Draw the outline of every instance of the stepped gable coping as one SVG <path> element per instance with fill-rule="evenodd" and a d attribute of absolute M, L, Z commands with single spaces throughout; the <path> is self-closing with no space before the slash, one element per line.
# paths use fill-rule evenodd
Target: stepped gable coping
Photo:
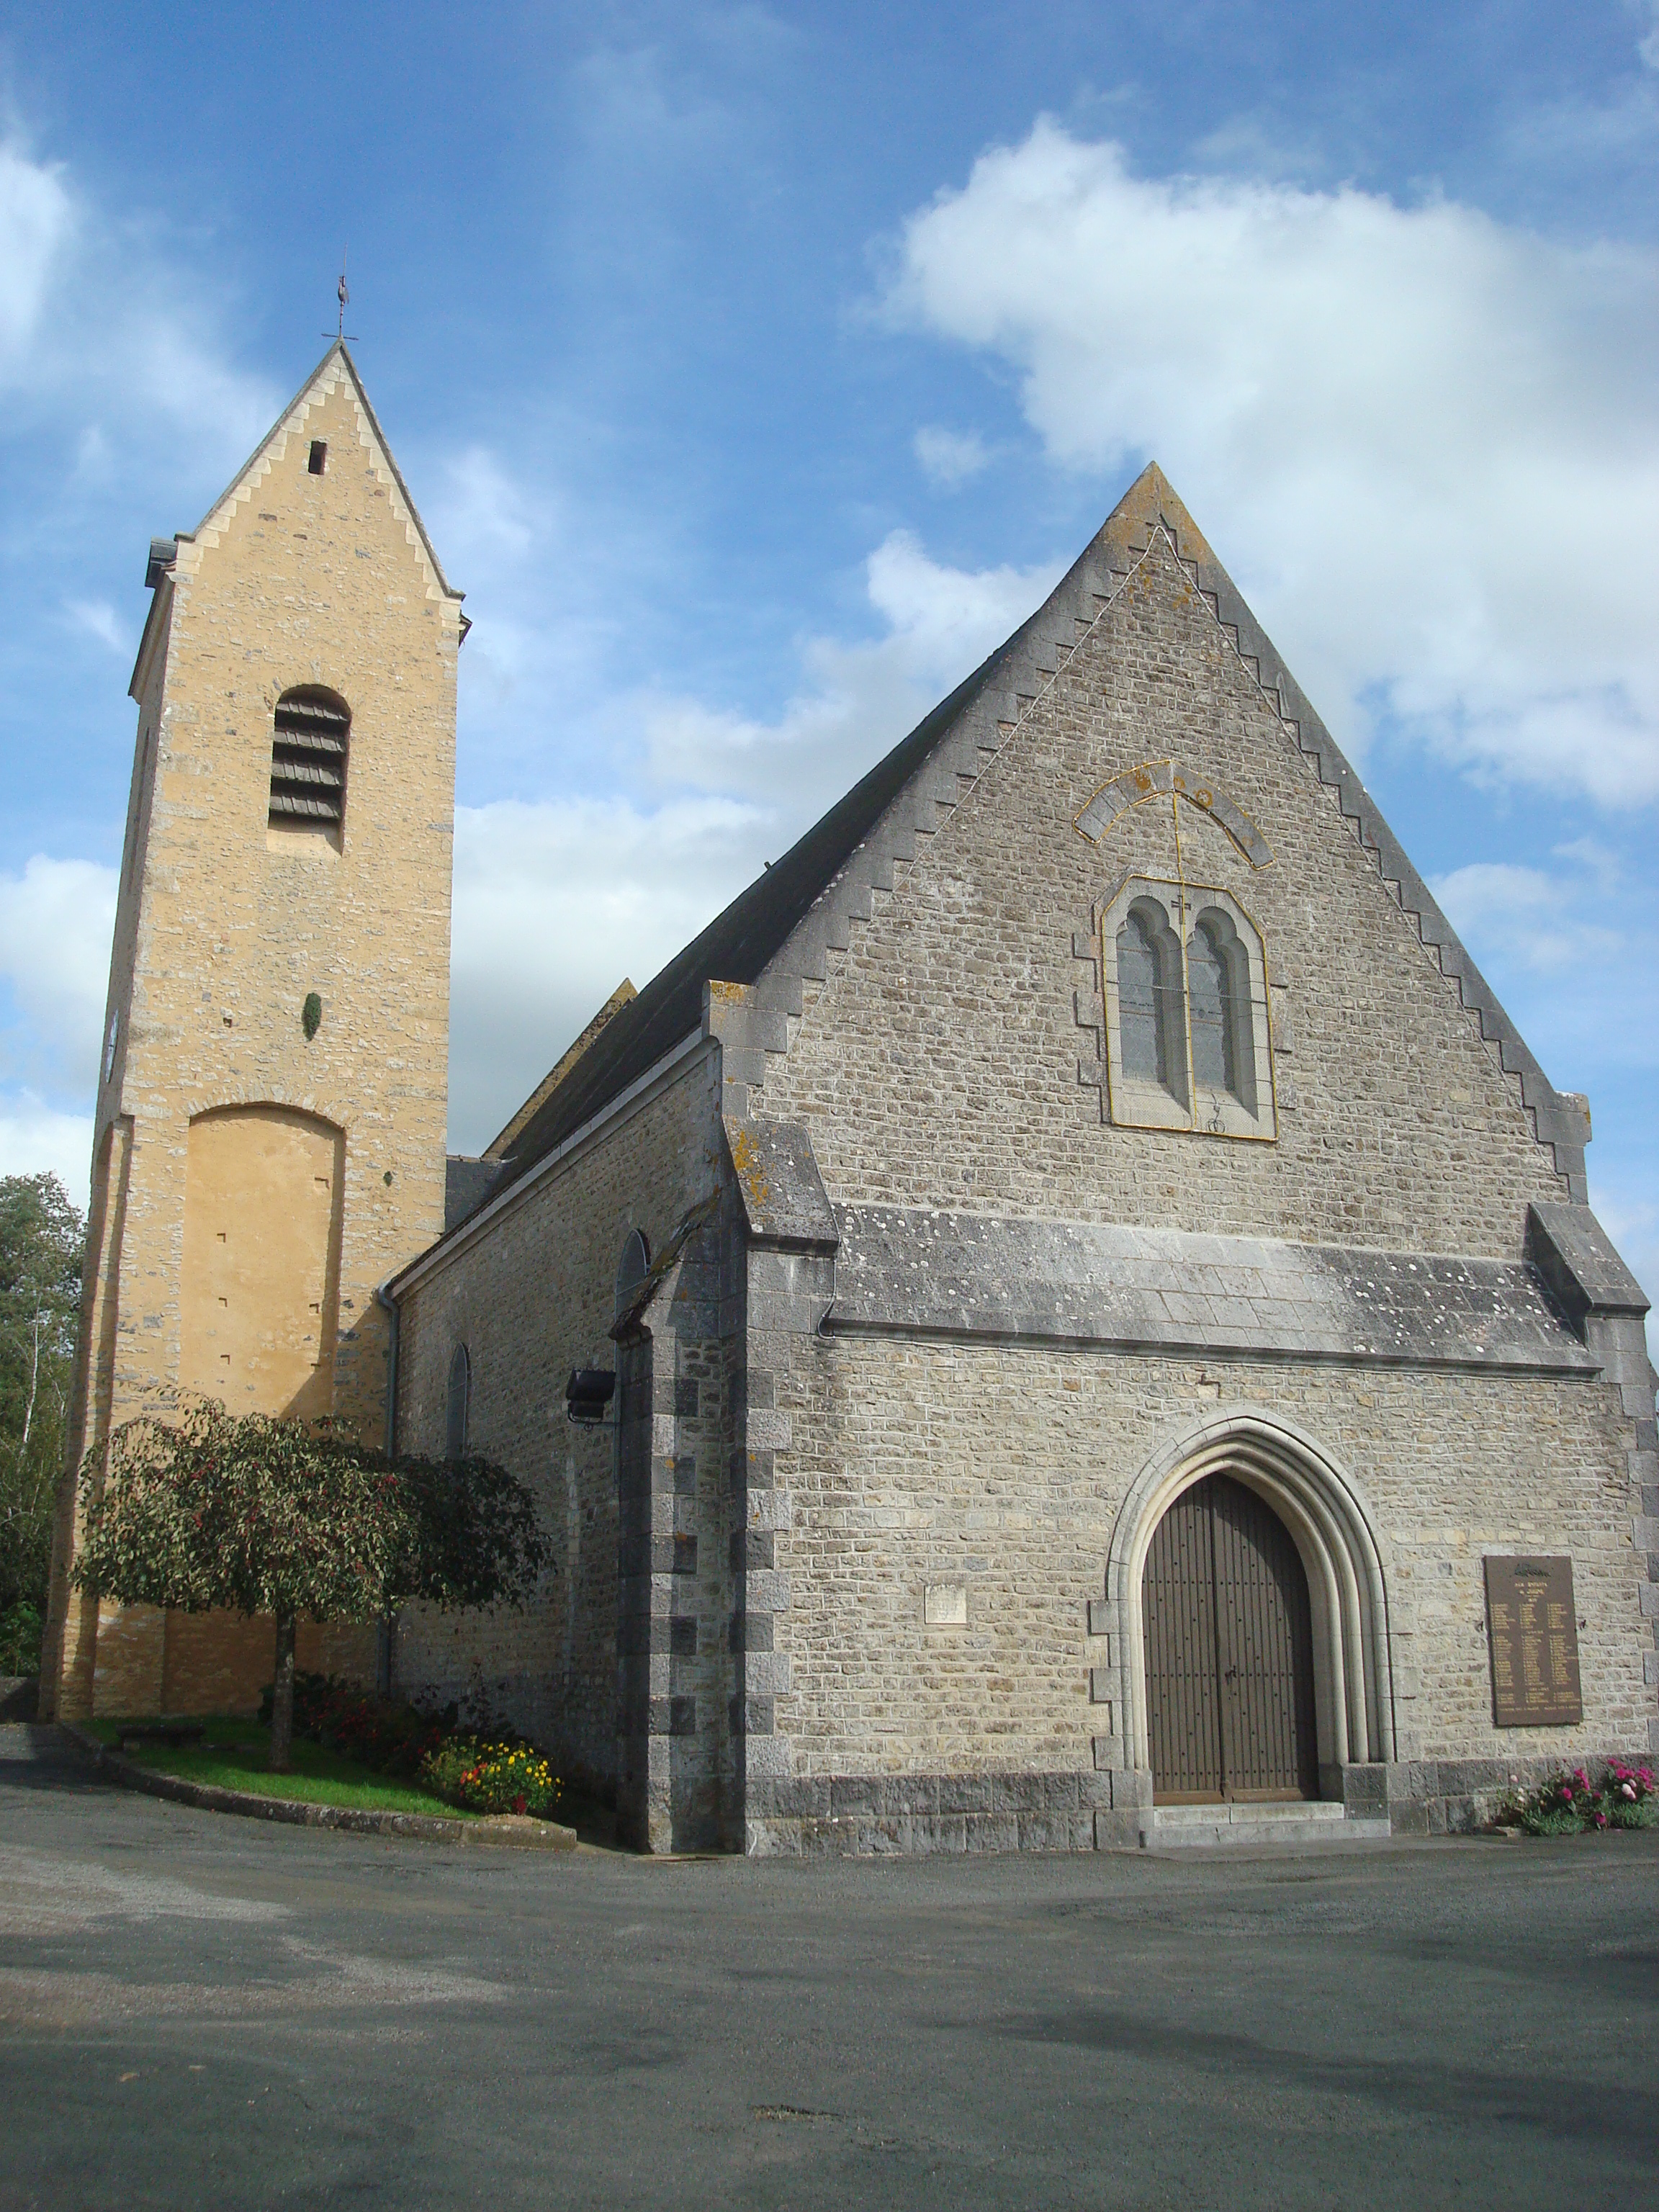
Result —
<path fill-rule="evenodd" d="M 520 1131 L 507 1158 L 503 1189 L 702 1024 L 725 1048 L 727 1114 L 744 1120 L 764 1080 L 767 1055 L 787 1049 L 787 1017 L 802 1012 L 804 982 L 826 977 L 828 952 L 848 946 L 853 922 L 872 917 L 874 891 L 892 890 L 896 866 L 915 859 L 918 837 L 933 835 L 1022 723 L 1162 537 L 1206 602 L 1288 740 L 1309 760 L 1383 882 L 1518 1089 L 1522 1103 L 1573 1200 L 1587 1204 L 1583 1157 L 1589 1121 L 1583 1100 L 1555 1091 L 1336 744 L 1159 469 L 1149 464 L 1044 604 L 769 868 L 754 881 L 617 1015 Z"/>

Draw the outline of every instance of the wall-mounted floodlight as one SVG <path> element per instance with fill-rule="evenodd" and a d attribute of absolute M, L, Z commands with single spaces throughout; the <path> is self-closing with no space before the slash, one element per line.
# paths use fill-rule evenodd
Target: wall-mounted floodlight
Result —
<path fill-rule="evenodd" d="M 570 1374 L 566 1392 L 568 1419 L 580 1425 L 597 1425 L 604 1424 L 606 1408 L 613 1396 L 616 1387 L 615 1372 L 595 1370 L 576 1370 Z"/>

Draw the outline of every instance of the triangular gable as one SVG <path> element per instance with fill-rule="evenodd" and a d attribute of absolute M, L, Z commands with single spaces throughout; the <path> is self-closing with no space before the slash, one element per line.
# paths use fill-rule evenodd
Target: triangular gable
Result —
<path fill-rule="evenodd" d="M 1338 747 L 1159 468 L 1149 464 L 1042 608 L 623 1009 L 522 1127 L 507 1153 L 507 1183 L 597 1114 L 703 1022 L 705 985 L 744 987 L 711 992 L 708 1020 L 739 1083 L 763 1083 L 765 1054 L 786 1048 L 787 1015 L 801 1011 L 803 983 L 824 977 L 827 952 L 847 946 L 853 922 L 871 918 L 873 892 L 893 888 L 895 866 L 915 859 L 917 838 L 933 835 L 1011 737 L 1163 534 L 1284 730 L 1334 794 L 1341 817 L 1493 1048 L 1576 1201 L 1587 1203 L 1583 1158 L 1589 1127 L 1582 1101 L 1556 1092 Z"/>
<path fill-rule="evenodd" d="M 289 439 L 304 434 L 310 414 L 335 390 L 343 377 L 349 385 L 381 477 L 391 497 L 392 513 L 422 556 L 429 593 L 459 605 L 465 595 L 451 586 L 399 470 L 346 343 L 337 339 L 197 526 L 171 540 L 152 540 L 146 581 L 149 587 L 162 586 L 153 603 L 135 665 L 131 690 L 136 697 L 149 641 L 165 611 L 166 586 L 178 574 L 191 574 L 200 551 L 216 546 L 239 507 L 247 504 L 273 464 L 285 455 Z M 461 634 L 470 626 L 463 615 Z"/>

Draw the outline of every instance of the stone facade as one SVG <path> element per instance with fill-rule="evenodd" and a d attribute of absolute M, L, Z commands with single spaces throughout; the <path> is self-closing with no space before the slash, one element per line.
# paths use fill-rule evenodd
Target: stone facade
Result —
<path fill-rule="evenodd" d="M 568 1273 L 602 1180 L 629 1172 L 626 1097 L 653 1042 L 701 1036 L 719 1049 L 686 1131 L 704 1180 L 667 1173 L 667 1159 L 636 1185 L 665 1255 L 613 1323 L 618 1425 L 609 1468 L 586 1441 L 585 1532 L 617 1497 L 615 1591 L 586 1532 L 560 1568 L 590 1583 L 592 1655 L 577 1704 L 514 1673 L 528 1632 L 502 1622 L 488 1664 L 540 1726 L 595 1765 L 609 1638 L 615 1639 L 615 1783 L 641 1843 L 682 1848 L 716 1841 L 758 1851 L 1091 1848 L 1143 1841 L 1151 1830 L 1139 1566 L 1152 1528 L 1187 1482 L 1222 1469 L 1246 1481 L 1284 1521 L 1307 1564 L 1322 1789 L 1358 1833 L 1462 1825 L 1551 1759 L 1646 1751 L 1656 1739 L 1652 1377 L 1640 1342 L 1643 1299 L 1583 1205 L 1582 1101 L 1554 1092 L 1188 518 L 1148 471 L 1048 605 L 945 707 L 611 1024 L 587 1071 L 543 1097 L 467 1232 L 398 1285 L 407 1329 L 421 1332 L 462 1269 L 552 1337 L 561 1361 L 598 1361 L 611 1267 L 631 1216 L 605 1181 L 607 1240 Z M 1206 898 L 1259 939 L 1258 1108 L 1152 1127 L 1116 1114 L 1107 1024 L 1114 1017 L 1102 920 L 1126 882 L 1162 886 L 1189 914 Z M 1493 1726 L 1482 1558 L 1534 1550 L 1571 1557 L 1579 1627 L 1583 1721 L 1574 1728 Z M 422 1434 L 434 1430 L 452 1331 L 422 1353 Z M 592 1148 L 586 1182 L 538 1167 L 538 1146 Z M 558 1254 L 544 1291 L 507 1241 Z M 504 1365 L 501 1412 L 522 1418 L 525 1393 Z M 705 981 L 700 1024 L 690 999 L 694 957 Z"/>
<path fill-rule="evenodd" d="M 720 1182 L 717 1053 L 699 1042 L 532 1177 L 514 1185 L 400 1282 L 398 1443 L 409 1449 L 442 1451 L 449 1369 L 457 1344 L 466 1346 L 471 1376 L 469 1446 L 508 1466 L 534 1492 L 556 1553 L 545 1588 L 530 1612 L 442 1616 L 413 1607 L 400 1620 L 393 1660 L 396 1681 L 448 1700 L 477 1698 L 556 1747 L 567 1772 L 610 1791 L 619 1778 L 619 1674 L 652 1650 L 619 1653 L 619 1616 L 631 1608 L 671 1638 L 670 1617 L 711 1623 L 696 1651 L 658 1651 L 650 1694 L 659 1700 L 698 1694 L 705 1717 L 722 1698 L 721 1684 L 693 1682 L 699 1654 L 720 1673 L 725 1623 L 722 1546 L 696 1537 L 726 1472 L 724 1360 L 702 1348 L 720 1333 L 699 1322 L 695 1342 L 636 1322 L 628 1381 L 604 1426 L 585 1431 L 566 1419 L 566 1380 L 574 1369 L 617 1367 L 617 1272 L 629 1237 L 639 1231 L 653 1266 L 647 1285 L 672 1307 L 693 1259 L 676 1233 L 717 1201 Z M 634 1572 L 619 1579 L 619 1545 L 627 1542 Z M 650 1586 L 655 1554 L 663 1586 Z"/>
<path fill-rule="evenodd" d="M 1149 469 L 1033 619 L 638 995 L 622 988 L 478 1161 L 444 1164 L 441 1142 L 456 604 L 429 556 L 343 352 L 333 355 L 210 523 L 169 557 L 135 684 L 142 722 L 95 1184 L 83 1431 L 224 1365 L 249 1403 L 279 1374 L 368 1422 L 390 1364 L 398 1445 L 442 1455 L 465 1403 L 466 1441 L 531 1486 L 552 1550 L 546 1582 L 524 1613 L 403 1616 L 389 1657 L 400 1691 L 481 1706 L 524 1726 L 650 1850 L 1085 1849 L 1138 1844 L 1156 1832 L 1144 1563 L 1170 1504 L 1212 1474 L 1255 1492 L 1306 1576 L 1308 1782 L 1355 1836 L 1462 1826 L 1545 1763 L 1659 1749 L 1659 1466 L 1641 1295 L 1585 1203 L 1586 1103 L 1550 1085 L 1166 482 Z M 1583 1719 L 1523 1730 L 1493 1726 L 1481 1561 L 1529 1552 L 1571 1559 Z M 256 1676 L 262 1628 L 89 1617 L 63 1607 L 62 1710 L 128 1707 Z M 353 777 L 343 845 L 297 848 L 259 823 L 276 695 L 328 681 L 353 705 Z M 1148 1072 L 1122 928 L 1144 899 L 1176 921 L 1179 1009 Z M 566 1379 L 597 1368 L 616 1377 L 603 1423 L 569 1418 Z M 319 495 L 302 458 L 318 438 L 353 459 Z M 263 1334 L 232 1326 L 240 1283 L 264 1284 Z M 227 1243 L 240 1193 L 262 1194 L 245 1247 Z M 325 1019 L 307 1043 L 295 1017 L 314 988 Z M 274 1201 L 283 1175 L 311 1208 Z"/>
<path fill-rule="evenodd" d="M 132 683 L 139 715 L 97 1111 L 86 1297 L 71 1467 L 124 1419 L 204 1389 L 236 1407 L 333 1413 L 377 1440 L 384 1423 L 388 1322 L 375 1286 L 442 1228 L 456 669 L 463 621 L 343 347 L 336 346 L 198 531 L 151 549 L 152 605 Z M 86 1603 L 68 1589 L 77 1510 L 71 1470 L 60 1505 L 44 1680 L 46 1706 L 65 1717 L 250 1705 L 270 1668 L 270 1624 L 176 1617 Z M 293 686 L 337 691 L 351 714 L 343 818 L 336 830 L 268 823 L 275 702 Z M 302 1629 L 299 1663 L 370 1667 L 373 1632 Z M 308 1037 L 301 1016 L 313 993 L 321 1018 Z"/>

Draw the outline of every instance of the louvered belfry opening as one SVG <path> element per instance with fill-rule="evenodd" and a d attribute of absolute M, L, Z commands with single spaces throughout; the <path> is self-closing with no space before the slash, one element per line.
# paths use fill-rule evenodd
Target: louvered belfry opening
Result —
<path fill-rule="evenodd" d="M 268 820 L 271 827 L 339 829 L 343 822 L 351 715 L 346 703 L 337 694 L 319 687 L 299 687 L 284 692 L 276 706 Z"/>

